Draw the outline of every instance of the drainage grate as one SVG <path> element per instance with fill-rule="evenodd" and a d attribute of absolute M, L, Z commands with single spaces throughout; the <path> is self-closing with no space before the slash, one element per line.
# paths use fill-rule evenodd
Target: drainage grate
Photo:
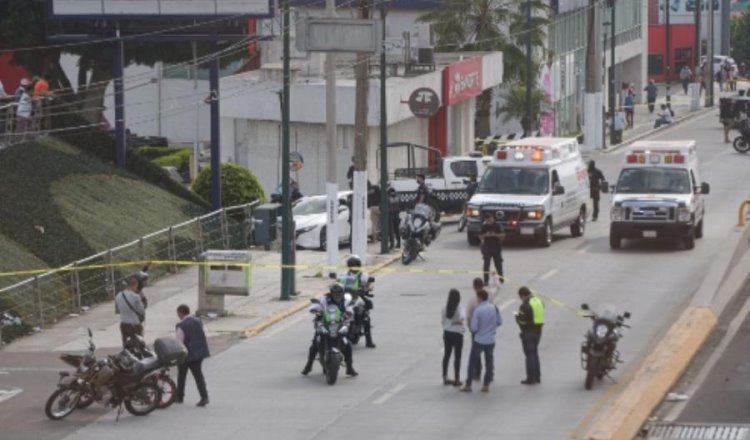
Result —
<path fill-rule="evenodd" d="M 665 424 L 661 425 L 651 425 L 648 429 L 647 440 L 680 440 L 684 439 L 699 440 L 750 440 L 750 425 L 726 424 Z"/>

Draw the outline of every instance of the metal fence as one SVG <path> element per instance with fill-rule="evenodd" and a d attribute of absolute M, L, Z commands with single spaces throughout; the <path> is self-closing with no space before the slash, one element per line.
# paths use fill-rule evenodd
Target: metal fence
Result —
<path fill-rule="evenodd" d="M 251 245 L 253 228 L 252 215 L 256 203 L 225 208 L 144 236 L 136 240 L 75 262 L 57 270 L 50 271 L 7 287 L 0 289 L 0 317 L 6 312 L 19 316 L 25 323 L 42 328 L 72 313 L 80 313 L 83 307 L 113 299 L 116 292 L 124 286 L 125 277 L 140 267 L 131 263 L 154 260 L 185 261 L 194 261 L 207 249 L 246 249 Z M 157 265 L 149 268 L 149 281 L 154 281 L 180 270 L 180 266 L 175 264 L 170 266 Z"/>

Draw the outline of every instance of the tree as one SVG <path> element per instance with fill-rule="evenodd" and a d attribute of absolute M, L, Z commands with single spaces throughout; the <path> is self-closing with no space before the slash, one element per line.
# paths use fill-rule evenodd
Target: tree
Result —
<path fill-rule="evenodd" d="M 437 38 L 437 51 L 503 51 L 505 78 L 509 80 L 520 80 L 526 77 L 526 37 L 530 36 L 533 49 L 537 52 L 545 47 L 548 6 L 543 0 L 536 0 L 512 2 L 504 0 L 444 0 L 441 7 L 420 17 L 419 21 L 431 23 Z M 491 110 L 492 90 L 486 90 L 477 100 L 477 136 L 482 137 L 489 136 L 489 118 Z M 526 6 L 529 5 L 532 13 L 531 23 L 527 31 Z M 532 72 L 537 72 L 539 62 L 533 59 Z"/>
<path fill-rule="evenodd" d="M 266 195 L 261 185 L 254 174 L 247 169 L 239 165 L 230 163 L 223 163 L 221 166 L 221 207 L 227 207 L 249 203 L 258 200 L 262 203 L 266 201 Z M 198 175 L 192 187 L 193 191 L 205 200 L 210 200 L 211 182 L 211 174 L 210 167 L 205 167 Z"/>
<path fill-rule="evenodd" d="M 525 132 L 530 131 L 534 128 L 533 121 L 538 121 L 540 110 L 540 104 L 543 97 L 541 91 L 537 88 L 532 89 L 532 107 L 531 111 L 532 119 L 532 123 L 529 127 L 529 121 L 526 120 L 526 86 L 518 83 L 512 84 L 504 91 L 502 97 L 504 102 L 495 110 L 498 116 L 502 115 L 502 122 L 506 123 L 515 118 L 520 121 Z"/>
<path fill-rule="evenodd" d="M 746 12 L 740 16 L 731 18 L 731 38 L 732 56 L 738 64 L 742 62 L 746 64 L 750 63 L 750 14 Z"/>

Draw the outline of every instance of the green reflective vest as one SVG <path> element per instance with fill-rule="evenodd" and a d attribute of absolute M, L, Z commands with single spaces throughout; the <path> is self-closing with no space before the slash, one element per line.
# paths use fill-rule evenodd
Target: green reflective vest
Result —
<path fill-rule="evenodd" d="M 535 296 L 532 296 L 529 300 L 529 304 L 532 310 L 533 314 L 533 321 L 535 325 L 540 325 L 544 324 L 544 306 L 541 300 Z"/>

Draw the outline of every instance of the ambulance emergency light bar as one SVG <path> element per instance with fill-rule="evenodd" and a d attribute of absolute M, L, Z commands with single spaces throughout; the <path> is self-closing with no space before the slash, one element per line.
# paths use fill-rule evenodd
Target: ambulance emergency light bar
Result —
<path fill-rule="evenodd" d="M 513 159 L 517 161 L 522 161 L 529 159 L 533 162 L 542 162 L 549 159 L 559 158 L 561 155 L 561 150 L 557 147 L 547 147 L 527 145 L 502 145 L 495 153 L 495 160 L 499 161 Z"/>
<path fill-rule="evenodd" d="M 658 150 L 654 151 L 646 150 L 632 150 L 626 157 L 626 162 L 629 164 L 645 164 L 648 156 L 648 164 L 655 165 L 660 163 L 663 161 L 664 164 L 685 164 L 685 157 L 679 150 Z"/>

